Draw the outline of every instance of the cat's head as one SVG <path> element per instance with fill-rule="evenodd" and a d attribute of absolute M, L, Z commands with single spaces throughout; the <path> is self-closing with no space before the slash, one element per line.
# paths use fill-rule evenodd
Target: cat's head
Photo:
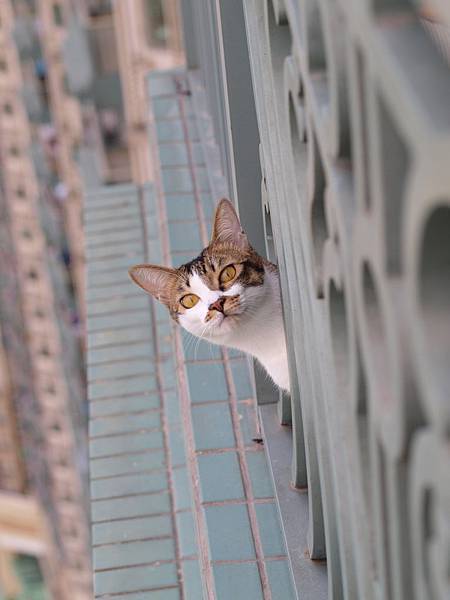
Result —
<path fill-rule="evenodd" d="M 172 317 L 186 329 L 196 336 L 219 340 L 239 330 L 240 326 L 255 316 L 264 299 L 265 275 L 265 261 L 254 251 L 241 227 L 238 217 L 230 201 L 223 198 L 219 203 L 216 210 L 211 241 L 198 257 L 177 268 L 173 268 L 143 264 L 132 267 L 129 271 L 131 278 L 147 292 L 166 305 Z"/>

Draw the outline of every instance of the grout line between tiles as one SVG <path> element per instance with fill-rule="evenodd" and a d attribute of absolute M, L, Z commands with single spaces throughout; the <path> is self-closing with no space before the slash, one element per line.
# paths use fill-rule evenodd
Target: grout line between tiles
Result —
<path fill-rule="evenodd" d="M 112 600 L 117 597 L 120 596 L 120 597 L 129 595 L 133 594 L 137 594 L 145 592 L 165 591 L 166 590 L 178 589 L 178 585 L 173 585 L 153 587 L 147 587 L 136 590 L 122 592 L 112 593 L 111 592 L 103 594 L 96 595 L 94 596 L 95 600 Z"/>
<path fill-rule="evenodd" d="M 97 544 L 92 544 L 92 548 L 95 549 L 106 547 L 121 545 L 124 545 L 136 542 L 155 541 L 173 539 L 173 536 L 169 535 L 161 535 L 157 536 L 151 536 L 140 538 L 135 538 L 123 540 L 119 540 L 110 542 L 106 542 Z"/>
<path fill-rule="evenodd" d="M 268 575 L 264 559 L 264 553 L 254 503 L 254 499 L 250 475 L 246 460 L 245 447 L 240 426 L 240 416 L 238 411 L 237 396 L 232 373 L 231 367 L 228 361 L 228 351 L 224 348 L 221 349 L 230 399 L 229 403 L 242 478 L 245 494 L 248 501 L 247 507 L 249 516 L 251 529 L 254 541 L 256 556 L 262 587 L 264 600 L 272 600 Z M 186 123 L 184 123 L 184 128 L 186 139 L 188 158 L 190 163 L 193 183 L 196 206 L 203 243 L 205 247 L 209 242 L 200 194 L 196 180 L 196 172 L 193 163 L 193 156 Z M 181 116 L 183 116 L 183 99 L 179 98 Z"/>
<path fill-rule="evenodd" d="M 149 308 L 151 316 L 151 327 L 154 351 L 154 355 L 156 358 L 156 374 L 157 388 L 159 393 L 161 413 L 161 421 L 166 461 L 166 473 L 169 490 L 169 498 L 171 513 L 172 530 L 174 535 L 174 539 L 178 582 L 180 590 L 180 600 L 184 600 L 184 593 L 180 543 L 175 516 L 175 491 L 171 468 L 172 464 L 169 440 L 169 433 L 167 420 L 164 408 L 165 391 L 161 369 L 161 362 L 159 359 L 159 337 L 158 326 L 156 320 L 156 312 L 153 299 L 149 299 Z M 146 208 L 144 204 L 145 197 L 141 187 L 139 190 L 139 201 L 142 223 L 142 229 L 144 248 L 144 254 L 146 261 L 150 261 L 149 250 L 147 224 L 146 215 L 147 217 Z"/>
<path fill-rule="evenodd" d="M 202 510 L 200 495 L 198 467 L 195 455 L 193 451 L 194 445 L 194 439 L 189 404 L 188 390 L 184 375 L 181 335 L 177 329 L 175 335 L 175 341 L 177 368 L 177 374 L 179 382 L 181 409 L 187 453 L 187 466 L 191 481 L 193 496 L 194 509 L 193 514 L 196 525 L 200 564 L 206 596 L 206 600 L 215 600 L 213 573 L 209 557 L 207 530 L 204 514 Z M 159 220 L 161 227 L 161 237 L 163 253 L 165 264 L 170 264 L 170 250 L 162 182 L 159 169 L 155 169 L 155 181 L 158 203 Z M 159 156 L 156 148 L 152 146 L 155 162 L 159 163 Z M 179 98 L 175 95 L 175 99 L 179 102 Z M 173 81 L 177 81 L 176 76 Z"/>

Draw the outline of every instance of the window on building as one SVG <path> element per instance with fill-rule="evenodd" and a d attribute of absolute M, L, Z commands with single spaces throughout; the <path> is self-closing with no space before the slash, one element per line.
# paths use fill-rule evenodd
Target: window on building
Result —
<path fill-rule="evenodd" d="M 148 42 L 151 47 L 164 47 L 167 43 L 168 31 L 164 19 L 164 13 L 162 0 L 144 0 L 144 5 L 146 25 L 146 30 Z"/>
<path fill-rule="evenodd" d="M 54 23 L 59 26 L 63 26 L 64 22 L 63 18 L 63 14 L 61 5 L 58 3 L 54 3 L 52 8 L 53 12 L 53 15 Z"/>
<path fill-rule="evenodd" d="M 0 598 L 10 600 L 51 600 L 49 596 L 38 560 L 34 556 L 22 554 L 18 554 L 12 557 L 10 575 L 6 585 L 0 579 Z"/>
<path fill-rule="evenodd" d="M 112 13 L 112 7 L 111 0 L 90 0 L 89 5 L 89 15 L 92 17 L 102 17 L 100 16 L 108 15 Z"/>

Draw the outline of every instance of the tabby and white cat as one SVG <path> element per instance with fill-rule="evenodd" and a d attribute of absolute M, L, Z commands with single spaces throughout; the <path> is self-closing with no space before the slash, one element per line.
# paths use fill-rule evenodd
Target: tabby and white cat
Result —
<path fill-rule="evenodd" d="M 173 319 L 193 335 L 213 343 L 241 350 L 257 358 L 275 383 L 284 390 L 289 390 L 289 381 L 287 355 L 281 305 L 278 269 L 275 265 L 258 255 L 249 243 L 230 200 L 222 199 L 217 206 L 214 221 L 212 238 L 209 244 L 196 259 L 177 268 L 173 268 L 144 264 L 134 266 L 129 271 L 131 278 L 147 292 L 166 305 Z"/>

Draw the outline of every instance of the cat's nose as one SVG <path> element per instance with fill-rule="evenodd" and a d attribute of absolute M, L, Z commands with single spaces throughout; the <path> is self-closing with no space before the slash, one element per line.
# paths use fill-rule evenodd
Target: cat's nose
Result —
<path fill-rule="evenodd" d="M 213 303 L 209 305 L 209 310 L 216 310 L 223 313 L 224 311 L 224 304 L 226 299 L 225 296 L 221 296 Z"/>

